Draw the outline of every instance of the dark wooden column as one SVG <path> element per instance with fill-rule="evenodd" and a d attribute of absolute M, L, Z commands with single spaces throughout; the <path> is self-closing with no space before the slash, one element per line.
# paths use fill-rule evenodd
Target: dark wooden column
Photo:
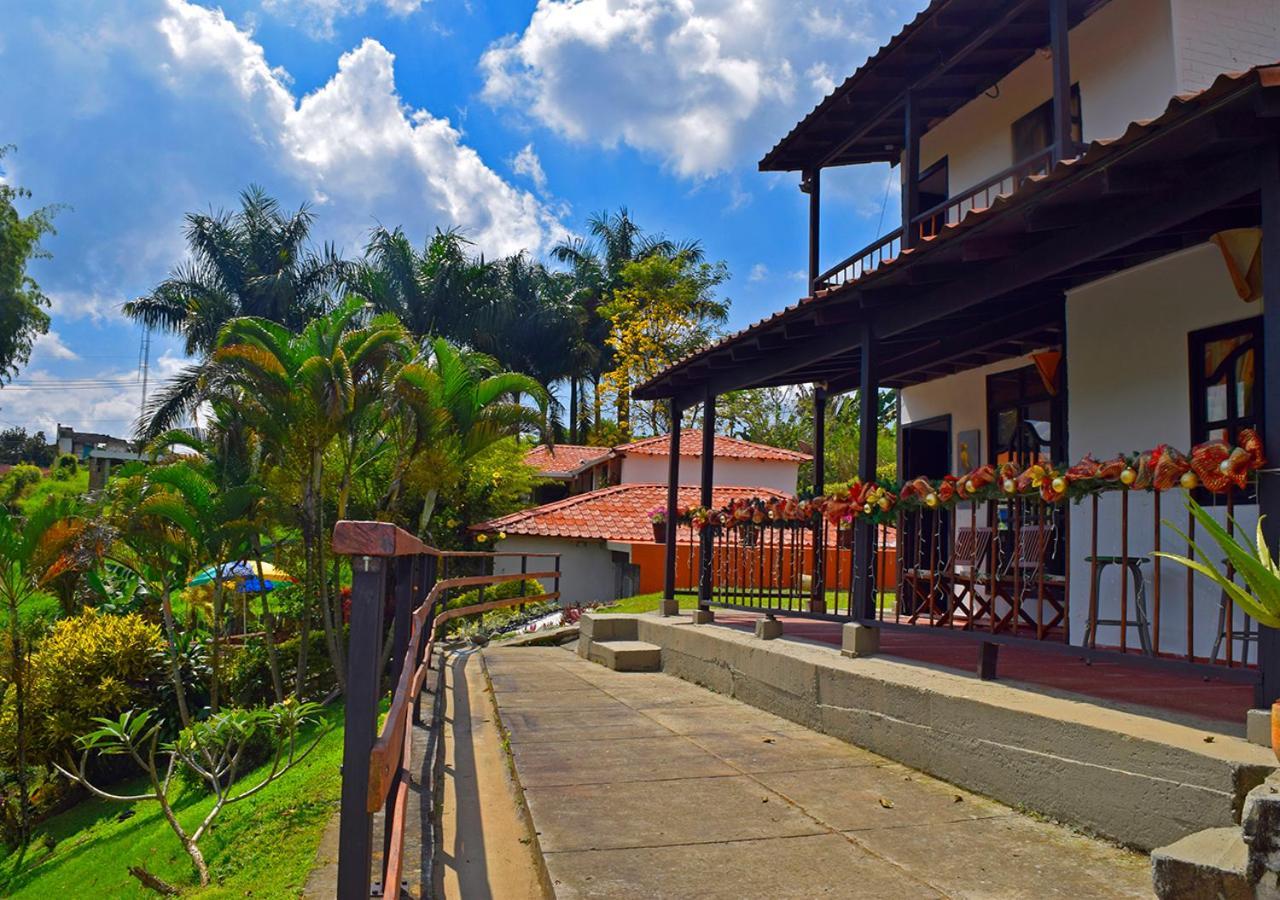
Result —
<path fill-rule="evenodd" d="M 708 509 L 712 508 L 713 502 L 714 466 L 714 446 L 716 410 L 716 397 L 708 393 L 704 400 L 703 409 L 700 486 L 700 505 Z M 711 529 L 704 527 L 700 535 L 700 558 L 698 596 L 699 609 L 707 609 L 712 597 L 712 558 L 714 550 L 714 535 Z"/>
<path fill-rule="evenodd" d="M 902 231 L 901 246 L 905 249 L 917 243 L 917 235 L 911 222 L 919 212 L 919 174 L 920 168 L 919 147 L 921 130 L 918 99 L 913 88 L 905 91 L 903 103 L 904 123 L 904 146 L 901 165 L 901 191 Z"/>
<path fill-rule="evenodd" d="M 820 168 L 803 173 L 801 190 L 808 194 L 809 202 L 808 237 L 808 292 L 811 297 L 816 293 L 818 277 L 820 273 L 820 253 L 819 249 L 820 229 Z"/>
<path fill-rule="evenodd" d="M 364 556 L 351 559 L 353 571 L 344 734 L 340 807 L 338 879 L 337 894 L 341 897 L 369 897 L 373 846 L 372 819 L 367 810 L 369 791 L 370 754 L 376 737 L 383 628 L 383 610 L 386 592 L 386 563 L 382 558 Z"/>
<path fill-rule="evenodd" d="M 1270 461 L 1269 470 L 1259 473 L 1258 494 L 1259 514 L 1264 515 L 1263 528 L 1265 542 L 1273 553 L 1280 542 L 1280 474 L 1272 470 L 1280 461 L 1280 380 L 1275 375 L 1280 372 L 1280 142 L 1262 153 L 1261 194 L 1263 327 L 1263 375 L 1266 388 L 1262 393 L 1263 443 Z M 1280 697 L 1280 631 L 1259 625 L 1259 660 L 1262 676 L 1257 698 L 1259 707 L 1268 707 Z"/>
<path fill-rule="evenodd" d="M 814 430 L 813 443 L 813 493 L 816 498 L 825 492 L 825 417 L 827 404 L 826 385 L 819 385 L 814 386 L 813 409 Z M 814 560 L 810 611 L 815 612 L 825 612 L 825 546 L 823 542 L 823 526 L 820 520 L 814 527 L 813 542 Z"/>
<path fill-rule="evenodd" d="M 876 478 L 878 410 L 878 385 L 876 371 L 876 346 L 871 322 L 863 325 L 860 352 L 860 406 L 858 475 L 864 484 Z M 859 518 L 856 527 L 852 563 L 854 573 L 852 606 L 855 614 L 866 619 L 875 618 L 875 600 L 872 572 L 875 530 L 865 519 Z"/>
<path fill-rule="evenodd" d="M 672 398 L 670 402 L 670 411 L 671 427 L 670 434 L 668 484 L 666 508 L 666 530 L 664 572 L 664 589 L 662 611 L 663 615 L 675 615 L 678 611 L 678 604 L 675 598 L 677 514 L 679 487 L 681 415 L 682 411 L 676 399 Z"/>
<path fill-rule="evenodd" d="M 1055 163 L 1075 156 L 1074 142 L 1071 135 L 1071 79 L 1070 74 L 1068 0 L 1050 0 L 1049 12 L 1052 61 L 1053 117 L 1053 159 Z"/>

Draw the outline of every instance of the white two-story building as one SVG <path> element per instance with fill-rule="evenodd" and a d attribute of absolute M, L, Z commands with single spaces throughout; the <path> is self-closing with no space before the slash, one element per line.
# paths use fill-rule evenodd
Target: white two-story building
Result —
<path fill-rule="evenodd" d="M 809 200 L 810 290 L 802 300 L 660 374 L 636 393 L 683 409 L 733 389 L 811 382 L 827 393 L 897 389 L 900 402 L 900 477 L 959 475 L 983 463 L 1049 464 L 1061 472 L 1090 453 L 1100 461 L 1166 444 L 1181 450 L 1256 428 L 1274 459 L 1280 455 L 1280 213 L 1280 3 L 1271 0 L 935 0 L 790 131 L 760 162 L 761 170 L 797 172 Z M 1186 543 L 1161 520 L 1188 527 L 1182 491 L 1131 490 L 1046 507 L 1017 503 L 970 505 L 902 521 L 897 583 L 878 584 L 855 562 L 847 607 L 820 607 L 821 613 L 903 627 L 927 626 L 991 644 L 1028 640 L 1127 653 L 1155 664 L 1212 665 L 1214 674 L 1256 680 L 1265 700 L 1280 695 L 1280 643 L 1233 608 L 1210 583 L 1152 555 L 1155 549 L 1186 553 Z M 901 171 L 902 223 L 842 260 L 822 260 L 818 248 L 832 244 L 820 197 L 824 169 L 887 162 Z M 1247 490 L 1197 497 L 1252 534 L 1260 506 L 1271 512 L 1271 545 L 1280 537 L 1280 486 L 1265 469 Z M 874 477 L 874 443 L 865 442 L 859 468 Z"/>

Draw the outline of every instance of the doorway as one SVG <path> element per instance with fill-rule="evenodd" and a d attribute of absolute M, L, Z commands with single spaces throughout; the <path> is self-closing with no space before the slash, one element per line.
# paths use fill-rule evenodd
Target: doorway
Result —
<path fill-rule="evenodd" d="M 900 472 L 904 481 L 923 476 L 935 481 L 951 473 L 951 415 L 944 415 L 902 425 Z M 950 534 L 949 517 L 943 510 L 926 510 L 903 516 L 897 547 L 900 564 L 909 574 L 930 571 L 948 558 Z M 907 577 L 900 579 L 898 603 L 900 613 L 913 615 L 930 601 L 927 594 L 933 579 Z"/>
<path fill-rule="evenodd" d="M 943 203 L 949 198 L 948 158 L 944 157 L 920 174 L 918 181 L 918 212 L 926 212 Z M 945 210 L 919 222 L 919 238 L 923 239 L 936 236 L 946 224 Z"/>

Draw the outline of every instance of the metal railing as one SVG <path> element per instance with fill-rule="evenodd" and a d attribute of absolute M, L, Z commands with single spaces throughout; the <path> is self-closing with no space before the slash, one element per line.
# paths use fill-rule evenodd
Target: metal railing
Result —
<path fill-rule="evenodd" d="M 439 551 L 390 523 L 341 521 L 334 526 L 333 552 L 350 558 L 353 571 L 340 814 L 338 896 L 343 900 L 399 894 L 404 868 L 405 831 L 414 723 L 422 723 L 420 704 L 440 629 L 452 619 L 502 608 L 559 598 L 560 554 L 456 552 Z M 555 590 L 527 596 L 522 582 L 520 596 L 484 601 L 483 588 L 526 578 L 552 580 Z M 520 572 L 450 575 L 449 563 L 472 570 L 505 557 L 520 558 Z M 479 587 L 479 602 L 463 607 L 447 608 L 448 592 Z M 379 810 L 383 810 L 381 862 L 374 880 L 374 821 Z M 381 730 L 376 727 L 385 676 L 391 682 L 390 704 Z M 529 571 L 529 559 L 554 561 L 545 571 Z M 384 641 L 391 640 L 389 668 L 384 670 Z M 386 608 L 394 609 L 389 636 L 383 619 Z M 423 853 L 432 851 L 425 837 Z"/>

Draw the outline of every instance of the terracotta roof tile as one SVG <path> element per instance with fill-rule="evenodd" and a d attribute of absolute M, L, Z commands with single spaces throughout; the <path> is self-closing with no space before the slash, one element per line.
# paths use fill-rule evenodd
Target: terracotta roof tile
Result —
<path fill-rule="evenodd" d="M 528 509 L 473 526 L 471 530 L 492 533 L 502 531 L 510 535 L 528 535 L 636 543 L 653 541 L 652 525 L 648 517 L 649 510 L 666 504 L 666 485 L 653 483 L 636 483 L 619 485 L 577 495 L 559 501 Z M 717 487 L 713 491 L 713 505 L 717 508 L 727 505 L 731 499 L 739 497 L 784 497 L 784 493 L 761 487 Z M 699 500 L 699 486 L 688 485 L 679 488 L 679 506 L 695 506 Z"/>
<path fill-rule="evenodd" d="M 525 456 L 525 462 L 538 470 L 540 474 L 549 477 L 571 477 L 592 463 L 602 461 L 610 455 L 611 449 L 607 447 L 564 444 L 558 444 L 553 447 L 542 445 L 533 448 Z"/>
<path fill-rule="evenodd" d="M 813 458 L 808 454 L 720 435 L 715 435 L 714 454 L 716 458 L 728 458 L 804 462 Z M 664 456 L 669 455 L 670 435 L 662 435 L 619 446 L 617 452 L 641 455 Z M 700 457 L 702 452 L 702 431 L 696 430 L 682 430 L 680 445 L 680 455 L 684 457 Z"/>

